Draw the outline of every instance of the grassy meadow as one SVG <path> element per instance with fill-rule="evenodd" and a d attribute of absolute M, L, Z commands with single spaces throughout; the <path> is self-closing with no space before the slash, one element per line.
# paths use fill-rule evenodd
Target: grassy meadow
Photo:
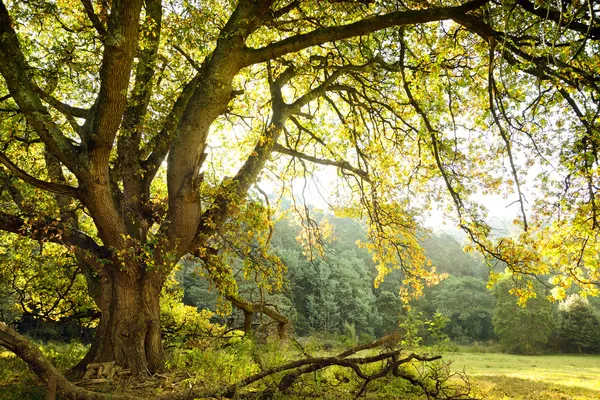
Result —
<path fill-rule="evenodd" d="M 476 390 L 476 394 L 489 400 L 506 399 L 528 400 L 539 399 L 581 400 L 600 400 L 600 356 L 574 355 L 560 355 L 526 356 L 492 353 L 450 353 L 445 355 L 444 359 L 453 361 L 452 368 L 458 371 L 465 371 L 470 377 Z"/>

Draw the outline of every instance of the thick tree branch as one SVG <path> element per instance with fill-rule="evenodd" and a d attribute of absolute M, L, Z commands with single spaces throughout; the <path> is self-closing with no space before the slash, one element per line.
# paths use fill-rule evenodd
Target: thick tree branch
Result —
<path fill-rule="evenodd" d="M 289 66 L 274 82 L 269 71 L 272 102 L 272 118 L 261 138 L 252 151 L 233 179 L 222 182 L 220 190 L 213 203 L 201 216 L 194 239 L 188 251 L 192 252 L 220 229 L 227 218 L 230 205 L 238 205 L 252 184 L 256 179 L 267 161 L 278 138 L 283 131 L 285 122 L 290 114 L 290 106 L 284 103 L 281 91 L 283 85 L 293 77 L 294 68 Z"/>
<path fill-rule="evenodd" d="M 167 220 L 169 225 L 163 227 L 167 236 L 178 243 L 177 254 L 185 254 L 194 240 L 202 220 L 202 209 L 198 192 L 202 179 L 200 171 L 206 156 L 206 143 L 210 129 L 216 118 L 225 113 L 233 91 L 233 79 L 244 66 L 243 51 L 247 37 L 259 27 L 273 2 L 269 0 L 258 1 L 240 0 L 219 36 L 216 47 L 203 66 L 198 84 L 179 121 L 177 134 L 171 142 L 168 160 L 167 178 L 169 201 Z"/>
<path fill-rule="evenodd" d="M 142 169 L 140 149 L 142 134 L 140 125 L 146 114 L 151 97 L 155 72 L 154 65 L 159 47 L 162 22 L 162 6 L 160 0 L 146 0 L 146 16 L 142 31 L 142 39 L 145 44 L 141 52 L 136 70 L 134 87 L 124 114 L 122 129 L 123 133 L 118 137 L 117 148 L 119 174 L 122 178 L 123 188 L 123 199 L 121 206 L 127 214 L 124 220 L 130 235 L 135 238 L 144 240 L 149 226 L 142 221 L 142 212 L 144 205 L 149 200 L 149 185 L 144 185 L 143 175 L 139 173 Z"/>
<path fill-rule="evenodd" d="M 114 190 L 116 185 L 111 181 L 109 165 L 116 134 L 120 126 L 126 106 L 127 96 L 134 56 L 138 46 L 138 29 L 142 0 L 115 0 L 112 4 L 100 71 L 100 89 L 92 109 L 92 114 L 85 126 L 87 139 L 83 144 L 84 155 L 83 162 L 89 172 L 89 178 L 79 184 L 86 188 L 80 191 L 80 199 L 89 211 L 98 229 L 99 234 L 105 245 L 120 249 L 126 246 L 127 227 Z"/>
<path fill-rule="evenodd" d="M 190 100 L 200 81 L 200 73 L 198 73 L 186 84 L 177 98 L 170 113 L 167 116 L 161 130 L 152 140 L 149 146 L 152 150 L 151 154 L 142 163 L 142 169 L 144 172 L 144 181 L 147 186 L 154 178 L 161 164 L 167 155 L 173 139 L 176 133 L 178 124 Z"/>
<path fill-rule="evenodd" d="M 245 65 L 250 65 L 274 59 L 286 54 L 297 52 L 303 49 L 321 44 L 359 36 L 395 26 L 409 25 L 450 19 L 454 16 L 461 15 L 477 9 L 489 2 L 489 0 L 474 0 L 457 7 L 433 8 L 422 10 L 401 11 L 370 17 L 347 25 L 322 28 L 309 33 L 294 36 L 258 49 L 246 49 Z"/>
<path fill-rule="evenodd" d="M 137 50 L 139 17 L 141 12 L 142 0 L 115 0 L 112 4 L 108 30 L 104 43 L 105 43 L 100 72 L 100 88 L 94 109 L 95 113 L 91 127 L 90 142 L 87 146 L 94 171 L 104 176 L 108 183 L 107 169 L 109 162 L 109 157 L 117 131 L 120 125 L 125 110 L 131 70 L 134 56 Z"/>
<path fill-rule="evenodd" d="M 13 233 L 36 240 L 52 242 L 70 247 L 74 246 L 80 249 L 84 252 L 88 252 L 98 259 L 106 258 L 110 255 L 105 247 L 98 245 L 94 239 L 80 231 L 63 225 L 62 222 L 54 220 L 36 220 L 34 217 L 26 219 L 0 211 L 0 230 Z"/>
<path fill-rule="evenodd" d="M 205 240 L 220 229 L 228 214 L 228 209 L 230 205 L 239 203 L 264 166 L 269 156 L 277 145 L 277 140 L 284 128 L 285 121 L 295 112 L 299 112 L 302 107 L 326 93 L 328 87 L 336 81 L 344 73 L 354 71 L 361 71 L 368 67 L 371 62 L 359 66 L 347 65 L 338 68 L 318 86 L 299 98 L 291 104 L 285 104 L 281 91 L 283 86 L 294 76 L 295 70 L 293 66 L 289 67 L 274 80 L 269 71 L 273 114 L 272 119 L 263 136 L 243 165 L 231 181 L 223 182 L 222 189 L 211 206 L 202 215 L 196 236 L 189 251 L 193 251 Z M 331 164 L 354 172 L 366 180 L 370 179 L 367 173 L 342 162 Z M 289 150 L 280 146 L 278 151 L 282 152 Z M 296 157 L 303 154 L 295 152 Z M 313 163 L 317 161 L 317 157 L 312 159 Z M 307 155 L 298 158 L 306 159 Z"/>

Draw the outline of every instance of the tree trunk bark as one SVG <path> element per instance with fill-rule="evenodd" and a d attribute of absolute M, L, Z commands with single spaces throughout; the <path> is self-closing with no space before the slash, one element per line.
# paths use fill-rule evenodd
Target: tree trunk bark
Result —
<path fill-rule="evenodd" d="M 114 361 L 120 367 L 131 369 L 133 375 L 144 375 L 151 374 L 161 371 L 164 365 L 165 357 L 161 336 L 159 299 L 163 281 L 157 273 L 145 272 L 137 266 L 131 269 L 125 268 L 101 278 L 102 293 L 100 306 L 102 314 L 95 338 L 96 353 L 94 357 L 94 362 L 105 362 Z"/>

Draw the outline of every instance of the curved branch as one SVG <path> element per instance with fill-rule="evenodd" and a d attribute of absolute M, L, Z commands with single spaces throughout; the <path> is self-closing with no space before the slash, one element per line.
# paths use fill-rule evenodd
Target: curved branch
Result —
<path fill-rule="evenodd" d="M 258 49 L 247 48 L 245 64 L 250 65 L 278 58 L 283 55 L 296 52 L 309 47 L 358 36 L 365 35 L 380 30 L 396 26 L 416 24 L 450 19 L 454 16 L 461 15 L 477 9 L 489 2 L 491 0 L 474 0 L 457 7 L 432 8 L 424 10 L 418 10 L 400 11 L 371 17 L 349 24 L 340 26 L 321 28 L 305 34 L 297 35 L 291 37 Z"/>
<path fill-rule="evenodd" d="M 341 169 L 350 171 L 359 176 L 364 180 L 371 183 L 371 179 L 369 176 L 368 172 L 352 166 L 351 164 L 346 161 L 338 161 L 323 159 L 311 156 L 297 151 L 292 149 L 287 148 L 277 143 L 273 147 L 273 151 L 274 151 L 311 162 L 317 164 L 337 167 Z"/>
<path fill-rule="evenodd" d="M 539 7 L 527 0 L 516 0 L 517 4 L 523 8 L 524 10 L 541 18 L 552 21 L 560 26 L 565 27 L 570 30 L 575 31 L 596 40 L 600 40 L 600 30 L 599 21 L 592 18 L 589 26 L 576 21 L 571 21 L 565 18 L 564 13 L 549 6 L 545 7 Z"/>
<path fill-rule="evenodd" d="M 78 189 L 68 185 L 44 181 L 36 178 L 30 175 L 15 164 L 4 154 L 0 151 L 0 163 L 4 165 L 8 170 L 25 182 L 40 189 L 53 193 L 67 195 L 74 197 L 78 197 Z"/>
<path fill-rule="evenodd" d="M 50 362 L 43 354 L 38 347 L 2 322 L 0 322 L 0 345 L 6 348 L 14 353 L 25 362 L 31 369 L 49 388 L 54 387 L 58 393 L 62 394 L 66 398 L 77 400 L 106 400 L 110 399 L 119 400 L 139 400 L 138 396 L 117 395 L 98 393 L 86 390 L 75 385 L 67 380 Z"/>
<path fill-rule="evenodd" d="M 36 240 L 47 241 L 71 247 L 74 246 L 85 253 L 90 253 L 96 259 L 106 258 L 109 256 L 108 251 L 105 247 L 101 246 L 91 237 L 81 231 L 64 226 L 59 221 L 51 220 L 38 221 L 33 218 L 27 219 L 0 211 L 0 230 L 13 233 Z"/>
<path fill-rule="evenodd" d="M 238 204 L 262 170 L 268 159 L 277 140 L 284 128 L 285 121 L 289 115 L 289 106 L 283 102 L 281 91 L 284 79 L 293 68 L 289 68 L 277 79 L 271 83 L 272 101 L 272 119 L 258 142 L 233 179 L 227 179 L 222 182 L 220 190 L 213 203 L 201 216 L 195 237 L 191 244 L 189 251 L 194 251 L 206 240 L 219 230 L 228 217 L 228 207 L 233 204 Z"/>
<path fill-rule="evenodd" d="M 288 318 L 273 308 L 261 303 L 253 303 L 245 299 L 238 295 L 226 295 L 225 297 L 236 307 L 248 314 L 260 313 L 265 314 L 277 322 L 279 326 L 278 329 L 280 337 L 284 336 L 286 328 L 290 321 Z"/>

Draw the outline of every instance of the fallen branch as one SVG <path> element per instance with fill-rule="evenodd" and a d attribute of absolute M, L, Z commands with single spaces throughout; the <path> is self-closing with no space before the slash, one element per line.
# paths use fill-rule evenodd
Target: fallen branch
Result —
<path fill-rule="evenodd" d="M 251 321 L 253 314 L 258 313 L 265 314 L 277 322 L 278 326 L 278 334 L 281 339 L 285 336 L 287 327 L 290 321 L 287 317 L 280 313 L 272 307 L 269 307 L 262 303 L 253 303 L 245 299 L 238 295 L 226 295 L 226 298 L 236 307 L 244 312 L 245 321 L 244 322 L 244 328 L 246 333 L 249 333 L 251 329 Z"/>

